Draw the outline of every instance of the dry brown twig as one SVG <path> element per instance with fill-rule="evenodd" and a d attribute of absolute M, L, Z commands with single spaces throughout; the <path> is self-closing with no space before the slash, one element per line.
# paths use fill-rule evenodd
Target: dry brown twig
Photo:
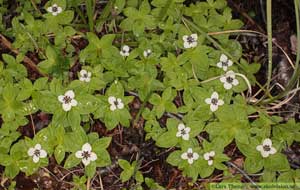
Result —
<path fill-rule="evenodd" d="M 23 62 L 29 67 L 40 75 L 44 77 L 50 77 L 46 74 L 41 72 L 37 66 L 30 58 L 25 55 L 23 59 Z M 16 55 L 19 55 L 19 50 L 14 48 L 13 48 L 11 43 L 6 37 L 1 34 L 0 35 L 0 43 L 8 49 L 13 53 Z"/>

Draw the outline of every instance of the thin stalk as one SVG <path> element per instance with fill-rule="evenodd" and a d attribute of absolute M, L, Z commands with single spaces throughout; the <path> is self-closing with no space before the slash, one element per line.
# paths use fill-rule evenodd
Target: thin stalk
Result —
<path fill-rule="evenodd" d="M 42 14 L 38 8 L 36 4 L 35 0 L 31 0 L 31 3 L 34 8 L 38 13 L 41 17 Z"/>
<path fill-rule="evenodd" d="M 148 94 L 145 99 L 140 108 L 133 122 L 133 126 L 135 126 L 139 120 L 141 115 L 144 110 L 146 105 L 150 98 L 152 94 L 152 92 L 148 93 Z"/>
<path fill-rule="evenodd" d="M 297 53 L 296 57 L 295 68 L 292 76 L 285 90 L 276 96 L 272 98 L 262 101 L 258 104 L 266 104 L 274 102 L 274 101 L 282 98 L 289 94 L 289 92 L 293 89 L 297 82 L 299 78 L 300 74 L 299 62 L 300 58 L 300 20 L 299 22 L 300 18 L 299 15 L 300 5 L 298 0 L 294 0 L 295 12 L 296 20 L 297 38 Z"/>
<path fill-rule="evenodd" d="M 86 7 L 88 19 L 88 23 L 90 32 L 93 32 L 94 30 L 94 22 L 93 18 L 94 10 L 93 0 L 86 0 Z"/>
<path fill-rule="evenodd" d="M 85 24 L 87 24 L 87 22 L 84 16 L 84 15 L 80 9 L 76 6 L 75 9 L 80 18 L 83 22 Z"/>
<path fill-rule="evenodd" d="M 272 76 L 272 0 L 267 0 L 267 27 L 268 45 L 268 67 L 267 84 L 267 89 L 269 89 L 270 84 Z"/>

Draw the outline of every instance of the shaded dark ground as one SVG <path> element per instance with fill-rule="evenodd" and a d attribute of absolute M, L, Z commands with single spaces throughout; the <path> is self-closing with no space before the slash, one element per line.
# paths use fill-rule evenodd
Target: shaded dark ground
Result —
<path fill-rule="evenodd" d="M 175 168 L 168 165 L 165 161 L 169 153 L 172 149 L 167 150 L 158 148 L 155 146 L 153 141 L 144 141 L 145 133 L 143 129 L 143 119 L 141 119 L 136 126 L 129 128 L 117 128 L 111 131 L 107 131 L 102 123 L 96 122 L 90 130 L 98 132 L 100 136 L 112 136 L 113 140 L 108 150 L 113 160 L 112 166 L 108 168 L 101 168 L 91 183 L 95 189 L 100 189 L 101 182 L 105 190 L 117 190 L 123 188 L 129 189 L 134 186 L 134 181 L 123 183 L 118 179 L 121 169 L 117 167 L 116 160 L 120 158 L 134 160 L 138 158 L 142 160 L 141 169 L 145 177 L 152 178 L 161 185 L 167 188 L 184 189 L 189 189 L 188 184 L 190 180 L 182 176 L 180 171 Z M 40 170 L 36 175 L 27 177 L 23 174 L 19 174 L 16 178 L 17 185 L 17 190 L 29 190 L 35 188 L 48 190 L 71 189 L 72 174 L 83 176 L 83 171 L 80 167 L 72 169 L 72 171 L 67 170 L 56 164 L 54 159 L 50 157 L 50 163 L 48 167 Z M 290 36 L 295 33 L 295 20 L 293 2 L 292 0 L 273 0 L 273 31 L 274 39 L 287 53 L 294 60 L 296 56 L 292 54 L 290 40 Z M 260 4 L 260 0 L 228 0 L 228 4 L 232 7 L 234 17 L 242 19 L 246 25 L 242 29 L 259 31 L 266 34 L 266 22 L 264 18 L 265 12 L 264 4 Z M 262 64 L 262 68 L 257 77 L 262 84 L 265 80 L 267 55 L 266 43 L 266 39 L 260 36 L 254 36 L 240 35 L 235 37 L 240 41 L 244 48 L 244 56 L 250 62 L 256 61 Z M 278 83 L 285 86 L 291 75 L 292 70 L 286 59 L 278 49 L 274 46 L 274 77 L 273 84 Z M 279 108 L 271 110 L 286 118 L 294 117 L 298 120 L 299 100 L 298 94 L 291 102 Z M 243 156 L 237 151 L 234 142 L 226 148 L 225 152 L 233 159 L 230 161 L 239 166 L 243 165 Z M 292 166 L 296 168 L 300 166 L 300 148 L 299 144 L 294 144 L 287 154 Z M 38 113 L 32 116 L 35 123 L 40 129 L 46 126 L 50 117 L 46 114 L 42 113 Z M 222 174 L 217 171 L 208 179 L 200 179 L 194 187 L 200 189 L 202 185 L 208 182 L 217 182 L 222 180 Z M 134 117 L 137 113 L 141 104 L 137 97 L 131 105 L 131 113 Z M 22 134 L 31 137 L 33 134 L 31 126 L 26 126 L 19 129 Z M 77 50 L 82 49 L 86 45 L 85 41 L 73 41 L 74 44 L 78 44 Z M 34 79 L 39 76 L 31 71 L 30 79 Z M 71 69 L 76 73 L 81 67 L 77 65 Z M 28 55 L 32 59 L 37 61 L 34 55 Z M 236 170 L 232 169 L 231 172 L 236 175 Z M 9 185 L 10 181 L 7 181 L 3 183 Z M 3 167 L 0 167 L 0 171 L 3 171 Z M 241 181 L 247 181 L 241 177 Z M 273 90 L 278 90 L 276 86 Z"/>

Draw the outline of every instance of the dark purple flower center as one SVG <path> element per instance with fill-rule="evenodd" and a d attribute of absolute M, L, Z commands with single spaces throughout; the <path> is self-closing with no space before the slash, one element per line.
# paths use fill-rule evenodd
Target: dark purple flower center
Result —
<path fill-rule="evenodd" d="M 116 100 L 113 102 L 115 106 L 118 106 L 119 104 L 117 100 Z"/>
<path fill-rule="evenodd" d="M 227 83 L 232 83 L 234 79 L 231 77 L 227 77 L 226 79 Z"/>
<path fill-rule="evenodd" d="M 90 156 L 91 155 L 89 151 L 84 151 L 82 152 L 82 156 L 84 159 L 88 159 Z"/>
<path fill-rule="evenodd" d="M 182 128 L 181 133 L 183 135 L 187 134 L 184 128 L 183 130 Z"/>
<path fill-rule="evenodd" d="M 272 148 L 268 145 L 264 145 L 263 148 L 264 151 L 270 151 L 271 149 Z"/>
<path fill-rule="evenodd" d="M 63 100 L 65 104 L 67 104 L 71 102 L 72 100 L 73 99 L 68 96 L 64 96 Z"/>
<path fill-rule="evenodd" d="M 195 39 L 193 37 L 189 36 L 187 38 L 187 42 L 190 43 L 196 42 L 195 41 Z"/>
<path fill-rule="evenodd" d="M 228 66 L 228 60 L 224 61 L 221 61 L 223 67 L 226 66 Z"/>
<path fill-rule="evenodd" d="M 212 98 L 211 100 L 211 104 L 216 105 L 218 104 L 218 99 L 216 98 Z"/>
<path fill-rule="evenodd" d="M 187 157 L 189 158 L 193 158 L 193 153 L 187 153 Z"/>
<path fill-rule="evenodd" d="M 40 157 L 40 150 L 36 149 L 35 148 L 34 154 L 36 157 Z"/>
<path fill-rule="evenodd" d="M 53 6 L 52 8 L 52 12 L 57 12 L 58 11 L 58 7 L 57 6 Z"/>

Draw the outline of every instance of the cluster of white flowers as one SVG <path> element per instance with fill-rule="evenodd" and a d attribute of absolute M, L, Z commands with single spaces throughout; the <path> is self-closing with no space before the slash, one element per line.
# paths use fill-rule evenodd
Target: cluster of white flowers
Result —
<path fill-rule="evenodd" d="M 220 81 L 222 82 L 225 89 L 228 90 L 232 88 L 233 86 L 237 86 L 239 83 L 239 81 L 235 78 L 236 74 L 231 70 L 227 72 L 221 77 L 220 76 Z M 221 68 L 225 71 L 227 71 L 229 67 L 233 65 L 233 63 L 225 54 L 221 54 L 219 61 L 217 64 L 217 67 Z"/>
<path fill-rule="evenodd" d="M 77 106 L 78 102 L 73 98 L 75 98 L 75 94 L 73 90 L 69 90 L 63 95 L 59 95 L 58 98 L 59 102 L 63 103 L 62 104 L 62 107 L 64 111 L 70 111 L 72 107 Z M 110 109 L 111 111 L 115 111 L 117 109 L 122 109 L 124 108 L 124 104 L 120 98 L 117 98 L 113 96 L 109 96 L 108 101 L 108 102 L 110 105 Z M 82 78 L 83 81 L 87 82 L 87 80 L 91 80 L 84 77 L 84 81 Z"/>
<path fill-rule="evenodd" d="M 53 5 L 47 8 L 47 11 L 50 13 L 54 16 L 56 16 L 62 12 L 62 8 L 57 5 L 58 4 L 53 4 Z"/>
<path fill-rule="evenodd" d="M 62 107 L 64 111 L 70 111 L 72 107 L 77 106 L 78 102 L 73 98 L 75 98 L 75 94 L 73 90 L 69 90 L 63 95 L 59 95 L 58 97 L 59 103 L 60 101 L 62 103 Z"/>
<path fill-rule="evenodd" d="M 82 162 L 85 166 L 89 165 L 91 161 L 93 161 L 97 160 L 97 156 L 93 151 L 92 153 L 92 148 L 90 144 L 89 143 L 85 143 L 82 147 L 82 149 L 76 152 L 75 155 L 78 158 L 82 160 Z"/>
<path fill-rule="evenodd" d="M 181 154 L 181 158 L 184 160 L 187 160 L 189 164 L 193 164 L 193 162 L 199 159 L 199 154 L 195 152 L 193 152 L 192 148 L 188 148 L 187 152 L 185 152 Z M 204 153 L 203 158 L 207 161 L 209 166 L 213 165 L 213 161 L 215 156 L 215 151 L 212 151 Z"/>
<path fill-rule="evenodd" d="M 75 157 L 76 157 L 82 160 L 82 162 L 85 166 L 89 165 L 91 161 L 93 161 L 97 160 L 97 156 L 93 151 L 92 153 L 92 148 L 90 144 L 89 143 L 85 143 L 82 147 L 83 148 L 75 153 Z M 46 158 L 47 156 L 47 152 L 44 150 L 42 148 L 40 144 L 36 144 L 35 146 L 28 149 L 27 154 L 31 157 L 32 157 L 34 163 L 38 163 L 41 157 L 42 158 Z"/>
<path fill-rule="evenodd" d="M 111 111 L 115 111 L 117 109 L 123 109 L 124 107 L 124 105 L 121 99 L 119 98 L 113 97 L 115 96 L 110 96 L 108 99 L 108 101 L 110 105 L 110 109 Z"/>
<path fill-rule="evenodd" d="M 120 55 L 124 57 L 128 57 L 130 54 L 130 47 L 128 45 L 124 45 L 124 47 L 123 45 L 120 51 Z M 148 57 L 152 54 L 152 50 L 151 49 L 147 49 L 143 51 L 143 55 L 146 59 Z"/>

